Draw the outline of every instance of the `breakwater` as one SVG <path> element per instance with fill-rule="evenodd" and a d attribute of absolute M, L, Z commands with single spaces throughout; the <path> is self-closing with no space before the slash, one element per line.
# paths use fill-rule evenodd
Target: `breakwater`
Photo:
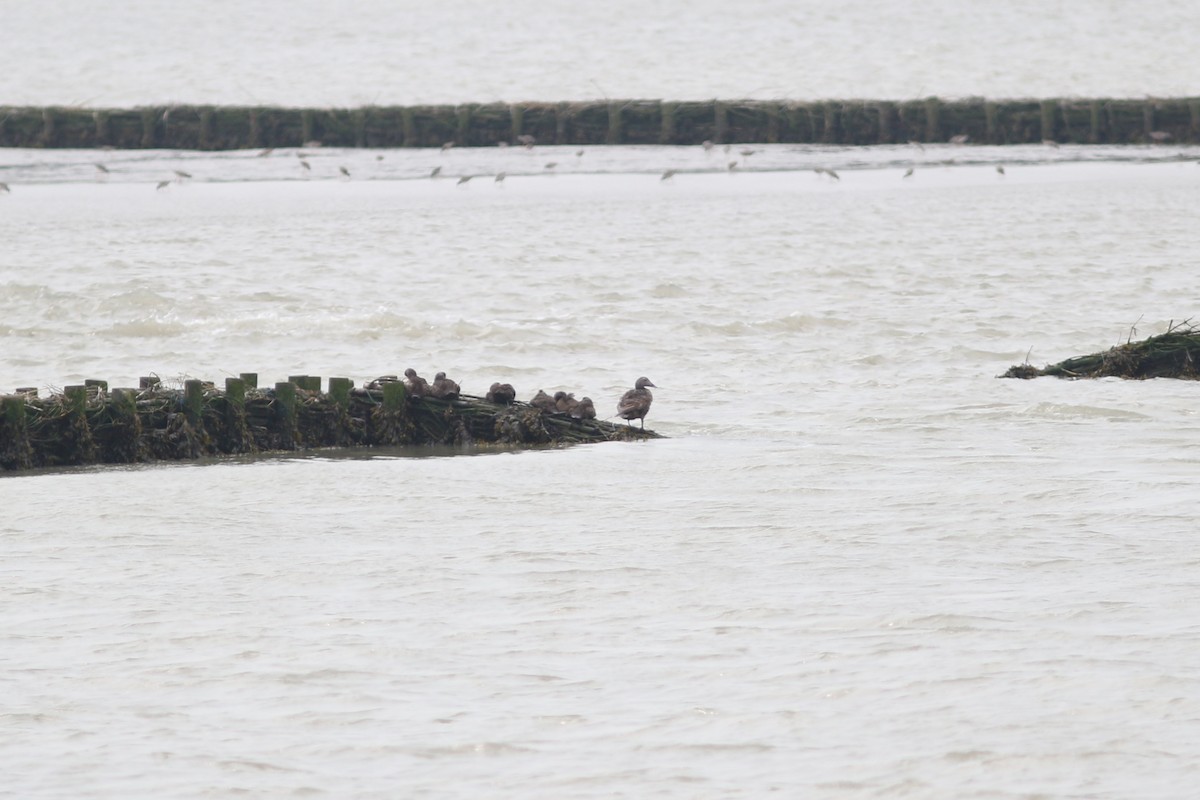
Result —
<path fill-rule="evenodd" d="M 434 147 L 486 147 L 508 144 L 598 145 L 613 144 L 790 143 L 857 145 L 953 141 L 993 145 L 1038 143 L 1115 144 L 1200 143 L 1200 98 L 991 100 L 976 98 L 946 101 L 935 97 L 906 101 L 855 100 L 804 102 L 774 101 L 732 101 L 676 102 L 655 100 L 306 109 L 188 105 L 156 106 L 131 109 L 92 109 L 69 107 L 0 107 L 0 147 L 224 150 L 318 145 L 357 148 Z"/>
<path fill-rule="evenodd" d="M 259 389 L 255 373 L 243 373 L 239 378 L 227 378 L 223 389 L 199 380 L 186 380 L 181 388 L 165 388 L 155 377 L 142 378 L 140 388 L 109 388 L 104 380 L 91 380 L 43 398 L 33 389 L 17 389 L 14 394 L 0 396 L 0 471 L 90 464 L 195 459 L 208 456 L 311 449 L 434 444 L 530 446 L 660 438 L 655 432 L 595 419 L 576 419 L 566 414 L 550 413 L 518 401 L 505 404 L 467 395 L 450 400 L 410 395 L 403 381 L 383 377 L 359 389 L 347 378 L 329 378 L 327 391 L 322 392 L 320 377 L 302 375 Z"/>

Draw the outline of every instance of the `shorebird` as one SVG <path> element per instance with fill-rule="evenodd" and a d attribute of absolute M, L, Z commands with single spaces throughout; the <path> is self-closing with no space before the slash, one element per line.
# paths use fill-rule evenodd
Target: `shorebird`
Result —
<path fill-rule="evenodd" d="M 311 171 L 311 167 L 309 163 L 305 160 L 300 160 L 299 163 L 305 171 Z"/>
<path fill-rule="evenodd" d="M 518 143 L 528 149 L 532 149 L 536 141 L 534 136 L 528 134 L 524 134 L 516 137 Z"/>
<path fill-rule="evenodd" d="M 494 182 L 499 183 L 503 182 L 506 177 L 506 173 L 502 171 L 502 172 L 497 173 L 494 179 Z"/>
<path fill-rule="evenodd" d="M 342 175 L 348 178 L 352 176 L 349 171 L 345 166 L 339 166 L 339 170 Z"/>
<path fill-rule="evenodd" d="M 407 379 L 406 384 L 408 391 L 412 396 L 419 397 L 423 397 L 429 393 L 429 383 L 417 375 L 414 369 L 408 368 L 404 373 Z"/>
<path fill-rule="evenodd" d="M 740 155 L 744 157 L 748 157 L 756 153 L 757 151 L 753 149 L 748 148 L 744 148 L 739 151 Z"/>
<path fill-rule="evenodd" d="M 94 165 L 98 172 L 103 174 L 107 174 L 111 171 L 102 163 L 96 162 Z"/>
<path fill-rule="evenodd" d="M 494 382 L 484 398 L 490 402 L 506 405 L 511 404 L 515 399 L 515 391 L 511 384 Z"/>
<path fill-rule="evenodd" d="M 710 140 L 704 140 L 701 145 L 706 153 L 711 151 L 714 147 L 714 143 Z"/>
<path fill-rule="evenodd" d="M 909 167 L 902 177 L 907 178 L 911 177 L 914 173 L 914 168 Z"/>
<path fill-rule="evenodd" d="M 180 179 L 188 179 L 193 178 L 191 174 L 185 171 L 181 170 L 174 170 L 174 174 Z"/>
<path fill-rule="evenodd" d="M 549 170 L 553 169 L 557 166 L 557 162 L 549 162 L 544 165 L 544 169 Z"/>
<path fill-rule="evenodd" d="M 446 377 L 445 372 L 438 372 L 435 376 L 435 380 L 430 386 L 430 394 L 432 397 L 450 400 L 458 399 L 460 395 L 460 387 L 458 383 Z"/>
<path fill-rule="evenodd" d="M 673 169 L 668 169 L 660 176 L 660 181 L 670 180 L 673 176 L 677 174 L 677 171 Z"/>
<path fill-rule="evenodd" d="M 834 170 L 822 167 L 818 167 L 813 170 L 817 175 L 827 175 L 833 179 L 840 181 L 840 176 Z"/>
<path fill-rule="evenodd" d="M 958 134 L 950 137 L 949 142 L 950 144 L 961 145 L 968 143 L 970 139 L 969 135 L 965 134 Z"/>
<path fill-rule="evenodd" d="M 0 193 L 10 193 L 11 191 L 7 183 L 0 182 Z"/>
<path fill-rule="evenodd" d="M 646 387 L 656 387 L 647 377 L 639 377 L 635 383 L 635 387 L 627 392 L 620 398 L 617 408 L 617 416 L 629 421 L 630 427 L 632 419 L 639 419 L 642 429 L 644 429 L 644 419 L 650 408 L 653 398 L 652 394 Z"/>
<path fill-rule="evenodd" d="M 161 190 L 170 186 L 171 181 L 167 180 L 159 181 L 156 186 L 156 190 Z"/>
<path fill-rule="evenodd" d="M 997 173 L 1002 176 L 1006 175 L 1004 167 L 1001 165 L 997 165 L 995 168 Z"/>
<path fill-rule="evenodd" d="M 581 149 L 575 152 L 576 158 L 580 158 L 584 155 L 585 151 Z"/>
<path fill-rule="evenodd" d="M 257 157 L 262 158 L 270 156 L 274 149 L 273 147 L 268 147 L 258 152 Z"/>
<path fill-rule="evenodd" d="M 441 170 L 441 166 L 437 166 L 432 169 L 430 174 L 430 178 L 436 178 L 440 174 Z"/>
<path fill-rule="evenodd" d="M 731 172 L 737 169 L 738 165 L 737 161 L 729 161 L 727 164 L 727 170 Z"/>
<path fill-rule="evenodd" d="M 449 141 L 441 144 L 441 150 L 444 151 L 448 150 L 454 147 L 455 143 L 453 141 Z"/>

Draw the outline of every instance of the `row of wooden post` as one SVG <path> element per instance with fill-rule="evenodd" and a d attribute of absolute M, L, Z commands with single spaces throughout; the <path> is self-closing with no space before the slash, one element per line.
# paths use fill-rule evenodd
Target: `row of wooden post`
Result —
<path fill-rule="evenodd" d="M 1200 143 L 1200 98 L 1145 99 L 988 100 L 980 98 L 947 101 L 934 97 L 913 101 L 837 100 L 805 102 L 767 101 L 731 101 L 677 102 L 638 100 L 571 103 L 476 104 L 342 109 L 292 109 L 261 107 L 180 106 L 128 109 L 0 108 L 0 147 L 151 148 L 218 150 L 321 145 L 360 148 L 467 146 L 528 143 L 573 145 L 738 143 L 742 142 L 864 145 L 917 142 L 934 143 L 965 136 L 972 143 L 1013 144 L 1045 142 L 1131 144 Z"/>

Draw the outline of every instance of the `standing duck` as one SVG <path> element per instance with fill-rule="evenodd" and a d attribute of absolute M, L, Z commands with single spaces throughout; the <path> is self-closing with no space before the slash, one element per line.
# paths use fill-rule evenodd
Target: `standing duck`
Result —
<path fill-rule="evenodd" d="M 646 377 L 639 377 L 635 384 L 635 388 L 625 392 L 618 402 L 617 415 L 630 423 L 634 419 L 639 419 L 642 429 L 644 429 L 644 419 L 650 408 L 653 398 L 652 394 L 646 387 L 657 387 Z"/>

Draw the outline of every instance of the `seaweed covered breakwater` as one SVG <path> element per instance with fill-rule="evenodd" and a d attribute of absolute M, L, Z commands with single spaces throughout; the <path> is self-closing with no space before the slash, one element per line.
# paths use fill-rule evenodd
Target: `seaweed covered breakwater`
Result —
<path fill-rule="evenodd" d="M 227 378 L 223 390 L 200 380 L 185 380 L 182 388 L 166 388 L 155 378 L 142 378 L 140 389 L 109 389 L 105 381 L 93 380 L 41 398 L 35 389 L 18 389 L 15 394 L 0 396 L 0 470 L 11 470 L 106 463 L 112 464 L 194 459 L 211 456 L 311 449 L 435 444 L 517 446 L 552 445 L 660 438 L 658 434 L 625 425 L 549 412 L 522 402 L 498 403 L 468 395 L 450 399 L 412 396 L 400 379 L 380 379 L 361 389 L 345 378 L 329 378 L 327 392 L 322 392 L 319 376 L 294 376 L 269 388 L 258 389 L 256 373 L 244 373 L 240 378 Z"/>
<path fill-rule="evenodd" d="M 1027 379 L 1048 376 L 1070 379 L 1112 377 L 1131 379 L 1174 378 L 1192 380 L 1200 380 L 1200 330 L 1188 320 L 1178 324 L 1170 323 L 1167 332 L 1136 342 L 1130 341 L 1101 352 L 1078 356 L 1040 368 L 1028 364 L 1014 365 L 999 377 Z"/>
<path fill-rule="evenodd" d="M 657 100 L 610 100 L 585 102 L 477 103 L 397 107 L 299 108 L 181 105 L 115 109 L 64 107 L 0 107 L 0 147 L 222 150 L 314 146 L 373 148 L 554 144 L 561 145 L 635 144 L 697 145 L 703 143 L 785 143 L 855 145 L 956 142 L 976 144 L 1172 144 L 1200 142 L 1200 98 L 943 99 L 932 97 L 903 101 L 868 100 L 778 101 L 745 100 L 680 102 Z"/>

